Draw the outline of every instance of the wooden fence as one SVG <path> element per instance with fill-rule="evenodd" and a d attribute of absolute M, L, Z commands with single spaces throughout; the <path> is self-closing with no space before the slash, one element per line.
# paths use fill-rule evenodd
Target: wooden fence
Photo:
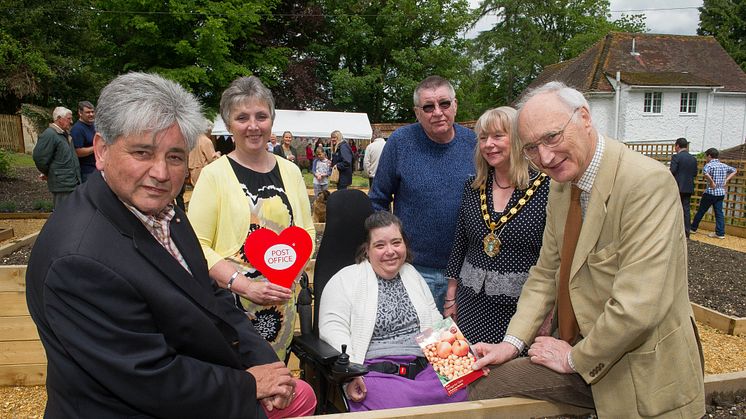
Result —
<path fill-rule="evenodd" d="M 727 185 L 723 207 L 726 226 L 726 233 L 746 238 L 746 160 L 720 160 L 724 163 L 736 168 L 738 172 Z M 628 147 L 668 165 L 672 156 L 675 152 L 673 144 L 627 144 Z M 705 160 L 702 156 L 698 161 L 698 174 L 695 180 L 695 190 L 692 196 L 692 219 L 698 208 L 701 197 L 706 187 L 706 182 L 702 172 Z M 701 226 L 707 228 L 714 229 L 714 218 L 711 210 L 702 220 L 706 223 Z"/>
<path fill-rule="evenodd" d="M 0 148 L 17 152 L 22 153 L 24 152 L 24 146 L 22 124 L 20 115 L 0 115 Z"/>

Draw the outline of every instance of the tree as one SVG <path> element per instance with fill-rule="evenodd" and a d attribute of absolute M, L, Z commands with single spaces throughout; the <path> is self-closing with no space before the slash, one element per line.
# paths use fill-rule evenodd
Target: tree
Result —
<path fill-rule="evenodd" d="M 261 28 L 262 21 L 272 17 L 272 8 L 277 4 L 277 0 L 228 0 L 222 1 L 198 0 L 165 1 L 151 0 L 97 0 L 96 24 L 103 29 L 107 44 L 107 52 L 103 54 L 105 65 L 115 74 L 131 71 L 144 71 L 158 73 L 181 84 L 198 96 L 210 110 L 217 109 L 221 92 L 238 76 L 255 74 L 271 87 L 276 81 L 287 63 L 288 49 L 263 44 L 264 37 Z"/>
<path fill-rule="evenodd" d="M 77 102 L 84 99 L 94 101 L 107 76 L 96 64 L 96 49 L 100 39 L 97 29 L 90 24 L 90 2 L 83 0 L 71 0 L 60 6 L 53 2 L 39 1 L 6 0 L 0 8 L 0 113 L 16 113 L 23 102 L 32 102 L 44 107 L 65 106 L 74 110 Z"/>
<path fill-rule="evenodd" d="M 615 21 L 610 21 L 609 2 L 605 0 L 548 0 L 529 2 L 518 0 L 483 0 L 478 11 L 478 18 L 488 14 L 498 15 L 498 22 L 491 30 L 480 33 L 475 40 L 474 50 L 483 63 L 482 71 L 486 72 L 497 82 L 494 97 L 499 104 L 510 104 L 540 72 L 547 65 L 574 57 L 602 38 L 610 31 L 640 32 L 646 29 L 642 15 L 625 16 Z"/>
<path fill-rule="evenodd" d="M 712 35 L 728 53 L 739 65 L 746 72 L 746 4 L 744 1 L 730 0 L 704 0 L 703 6 L 699 8 L 700 14 L 700 21 L 697 33 L 700 35 Z"/>
<path fill-rule="evenodd" d="M 321 90 L 327 92 L 331 101 L 330 108 L 367 113 L 371 121 L 404 121 L 413 119 L 412 95 L 417 83 L 429 75 L 436 74 L 452 80 L 467 66 L 468 59 L 463 53 L 465 42 L 459 35 L 466 27 L 470 19 L 467 2 L 463 0 L 410 0 L 374 2 L 358 0 L 320 0 L 318 4 L 326 17 L 326 31 L 319 34 L 309 48 L 309 54 L 318 58 L 325 70 L 321 76 Z"/>

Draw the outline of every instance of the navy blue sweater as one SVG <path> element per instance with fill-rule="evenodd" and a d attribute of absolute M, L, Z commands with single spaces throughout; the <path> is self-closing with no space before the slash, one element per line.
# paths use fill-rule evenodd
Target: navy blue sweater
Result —
<path fill-rule="evenodd" d="M 375 210 L 388 210 L 393 200 L 394 212 L 401 220 L 412 251 L 415 264 L 440 269 L 446 268 L 451 250 L 461 201 L 461 194 L 465 180 L 475 173 L 473 155 L 476 144 L 475 134 L 469 129 L 454 123 L 455 138 L 447 144 L 439 144 L 429 139 L 419 123 L 398 128 L 387 141 L 382 153 L 372 187 L 368 193 Z"/>

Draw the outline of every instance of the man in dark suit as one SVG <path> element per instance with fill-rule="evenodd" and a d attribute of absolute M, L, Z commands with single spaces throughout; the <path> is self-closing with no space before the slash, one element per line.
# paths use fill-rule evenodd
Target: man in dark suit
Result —
<path fill-rule="evenodd" d="M 305 415 L 312 412 L 316 402 L 306 382 L 294 380 L 266 341 L 257 334 L 247 317 L 234 306 L 232 296 L 209 280 L 206 263 L 195 235 L 184 213 L 171 203 L 181 188 L 187 171 L 187 155 L 206 125 L 197 100 L 180 86 L 155 75 L 132 73 L 116 78 L 100 93 L 94 149 L 98 170 L 57 209 L 40 234 L 33 249 L 27 273 L 27 302 L 48 356 L 46 418 L 176 417 L 255 418 Z"/>
<path fill-rule="evenodd" d="M 689 142 L 683 137 L 677 139 L 674 146 L 676 154 L 673 155 L 671 160 L 670 169 L 677 183 L 683 209 L 685 233 L 689 239 L 691 226 L 690 205 L 690 200 L 691 196 L 694 191 L 694 178 L 697 173 L 697 159 L 689 153 L 688 148 Z"/>

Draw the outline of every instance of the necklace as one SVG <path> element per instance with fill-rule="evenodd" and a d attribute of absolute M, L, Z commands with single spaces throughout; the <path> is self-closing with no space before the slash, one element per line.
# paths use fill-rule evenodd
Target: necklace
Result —
<path fill-rule="evenodd" d="M 509 189 L 511 186 L 509 182 L 508 186 L 502 187 L 504 186 L 500 185 L 498 181 L 496 176 L 493 175 L 494 182 L 497 187 L 504 190 Z"/>
<path fill-rule="evenodd" d="M 490 257 L 494 257 L 499 254 L 502 243 L 499 237 L 503 230 L 504 225 L 519 213 L 532 198 L 535 192 L 547 177 L 545 173 L 541 173 L 532 183 L 526 191 L 523 197 L 519 199 L 517 204 L 504 212 L 497 222 L 492 221 L 488 208 L 486 192 L 486 183 L 480 186 L 480 206 L 483 218 L 487 227 L 491 231 L 483 238 L 483 249 L 486 255 Z M 498 234 L 494 232 L 499 229 Z"/>

